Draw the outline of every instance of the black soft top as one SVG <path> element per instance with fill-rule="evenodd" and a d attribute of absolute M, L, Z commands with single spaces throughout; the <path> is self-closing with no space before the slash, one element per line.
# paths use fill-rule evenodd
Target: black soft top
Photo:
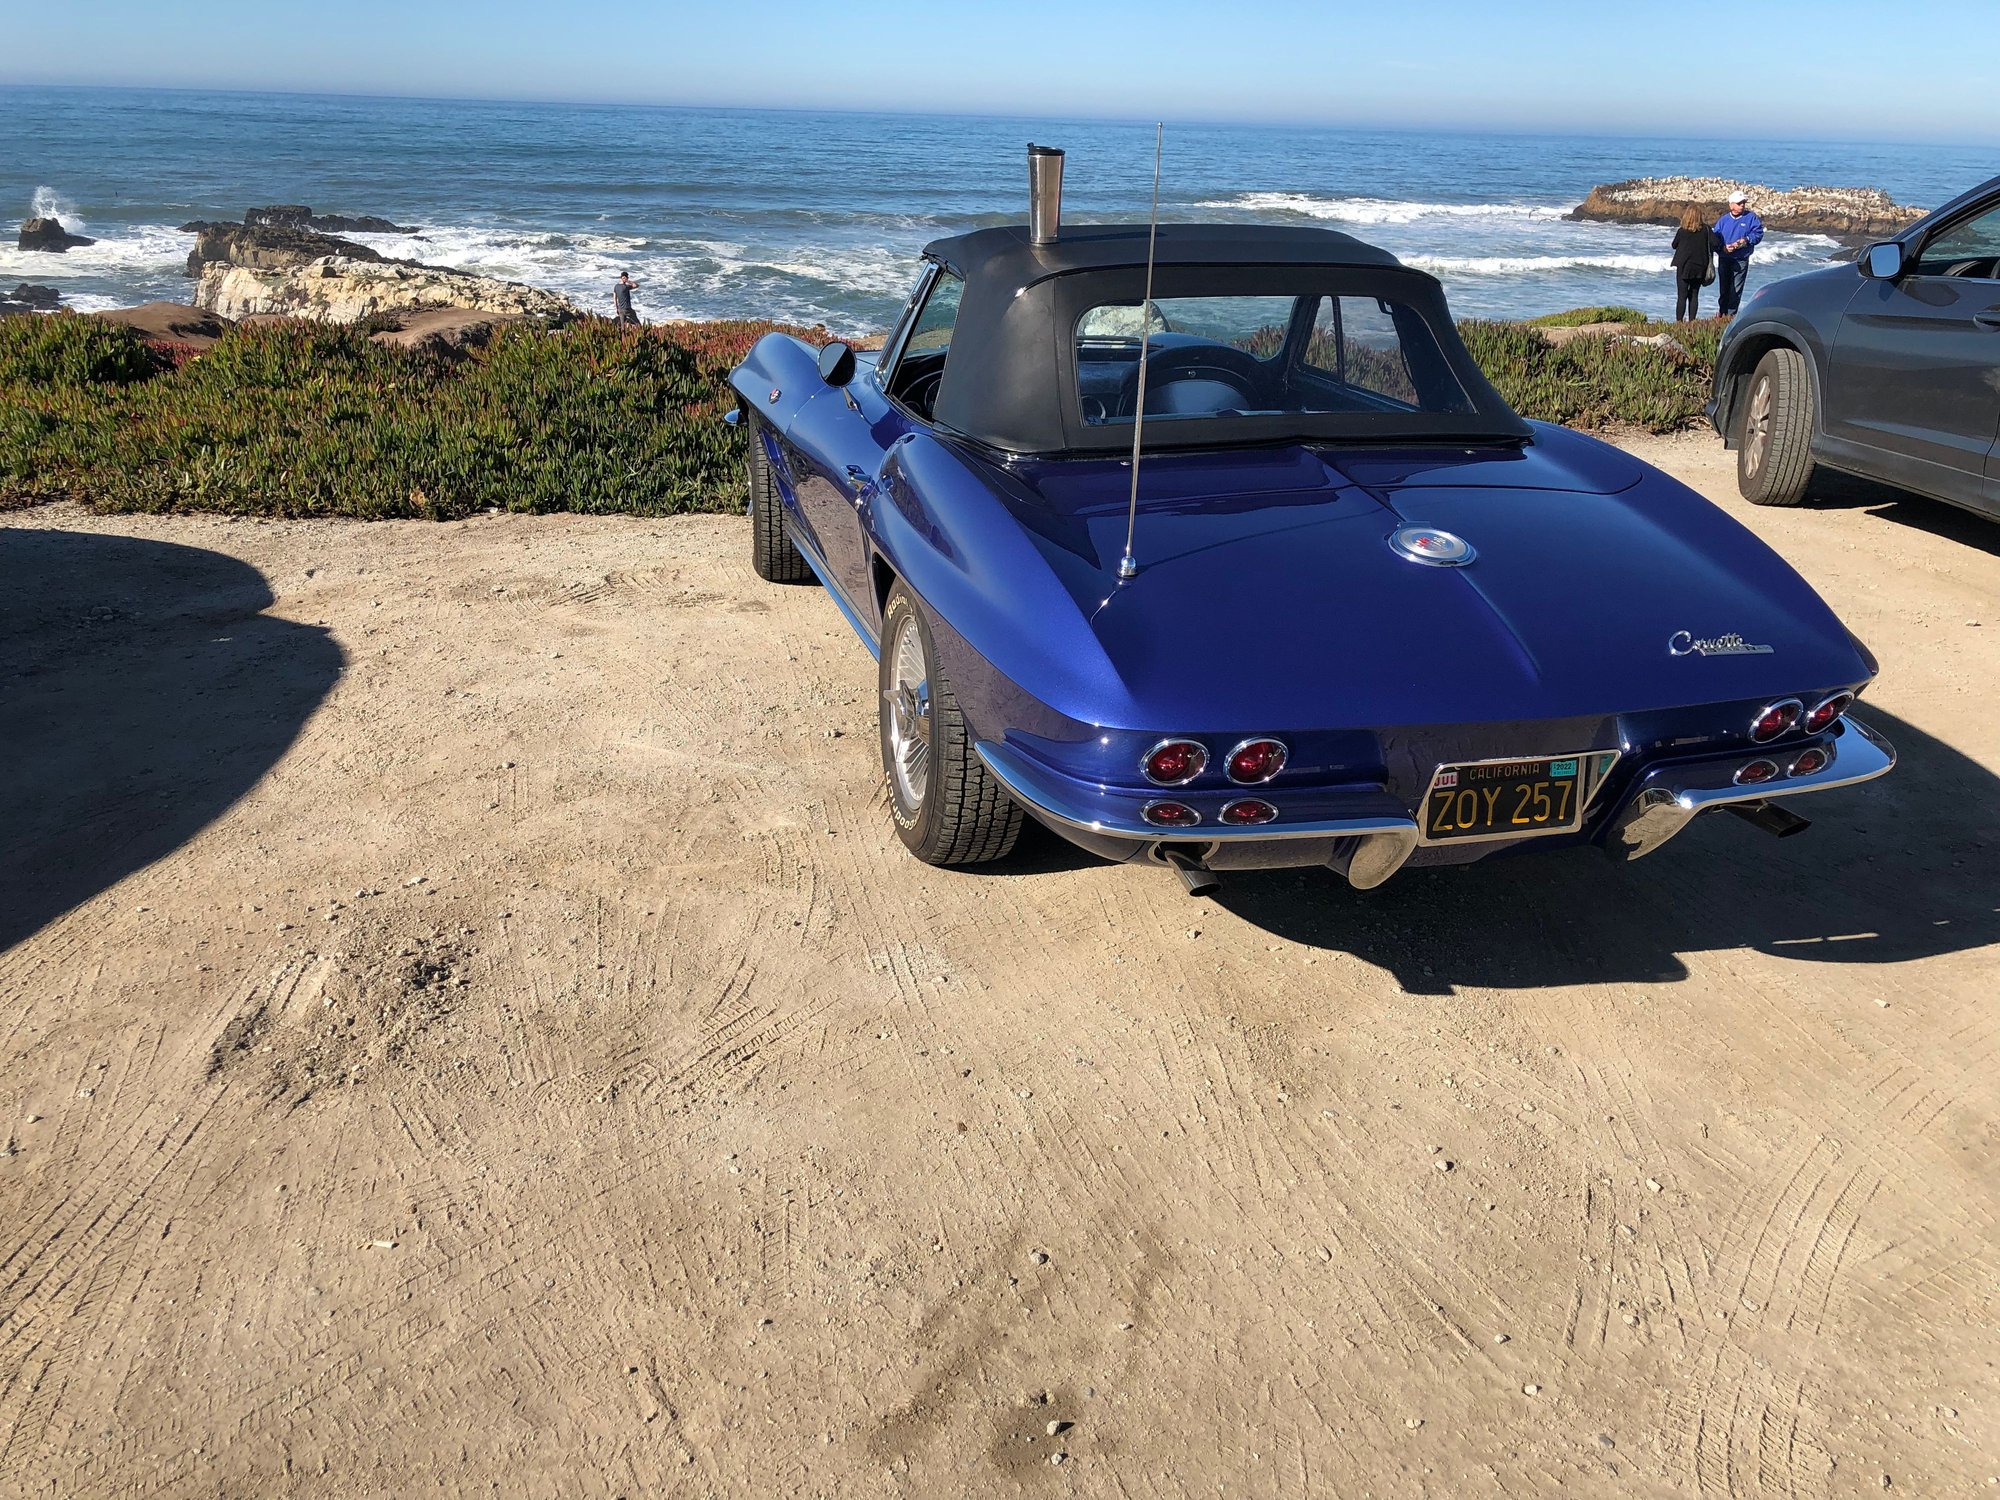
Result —
<path fill-rule="evenodd" d="M 964 285 L 950 347 L 931 414 L 938 426 L 992 448 L 1017 454 L 1109 453 L 1130 447 L 1129 429 L 1085 424 L 1076 400 L 1075 327 L 1085 308 L 1110 303 L 1138 304 L 1143 298 L 1148 239 L 1146 224 L 1065 226 L 1052 244 L 1034 245 L 1025 226 L 997 226 L 930 242 L 923 254 L 962 278 Z M 1486 381 L 1454 330 L 1439 283 L 1379 248 L 1340 232 L 1312 227 L 1177 223 L 1159 225 L 1155 253 L 1154 295 L 1164 297 L 1325 289 L 1396 299 L 1420 311 L 1477 411 L 1472 414 L 1293 415 L 1269 418 L 1179 421 L 1146 428 L 1147 446 L 1230 446 L 1248 441 L 1521 438 L 1530 430 Z"/>
<path fill-rule="evenodd" d="M 1002 226 L 933 241 L 923 253 L 970 281 L 975 273 L 1012 294 L 1047 277 L 1078 271 L 1146 265 L 1149 229 L 1143 224 L 1068 226 L 1052 244 L 1034 245 L 1025 226 Z M 1154 258 L 1156 266 L 1288 265 L 1400 266 L 1392 254 L 1338 231 L 1312 227 L 1201 223 L 1160 224 Z"/>

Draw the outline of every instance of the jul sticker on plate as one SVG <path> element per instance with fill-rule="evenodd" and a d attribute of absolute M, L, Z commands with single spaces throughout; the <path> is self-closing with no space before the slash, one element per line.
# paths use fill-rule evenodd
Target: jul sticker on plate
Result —
<path fill-rule="evenodd" d="M 1458 774 L 1456 770 L 1439 772 L 1435 784 L 1438 788 L 1455 787 L 1458 782 Z"/>

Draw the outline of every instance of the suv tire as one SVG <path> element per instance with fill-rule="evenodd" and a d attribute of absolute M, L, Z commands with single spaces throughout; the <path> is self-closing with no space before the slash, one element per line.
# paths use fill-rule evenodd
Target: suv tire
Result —
<path fill-rule="evenodd" d="M 1796 506 L 1806 498 L 1814 467 L 1811 452 L 1813 401 L 1805 355 L 1786 345 L 1765 352 L 1750 377 L 1738 449 L 1738 487 L 1744 499 L 1762 506 Z"/>

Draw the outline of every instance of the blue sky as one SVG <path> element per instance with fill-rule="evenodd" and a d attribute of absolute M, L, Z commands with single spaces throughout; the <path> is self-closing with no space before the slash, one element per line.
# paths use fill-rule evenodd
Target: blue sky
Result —
<path fill-rule="evenodd" d="M 70 0 L 7 7 L 0 81 L 402 94 L 415 96 L 746 105 L 1540 130 L 2000 142 L 2000 0 L 1477 0 L 1270 0 L 1255 6 L 1221 0 L 1023 0 L 1005 5 L 839 0 L 551 5 L 519 0 L 346 0 L 337 6 L 285 0 Z"/>

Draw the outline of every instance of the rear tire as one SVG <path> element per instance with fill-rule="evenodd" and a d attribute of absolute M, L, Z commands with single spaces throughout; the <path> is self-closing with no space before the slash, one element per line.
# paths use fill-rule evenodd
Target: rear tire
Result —
<path fill-rule="evenodd" d="M 939 866 L 971 865 L 1002 858 L 1012 850 L 1021 829 L 1023 812 L 976 753 L 950 685 L 939 666 L 929 626 L 915 600 L 899 585 L 891 594 L 884 612 L 879 671 L 880 741 L 891 813 L 902 841 L 921 860 Z"/>
<path fill-rule="evenodd" d="M 1814 468 L 1811 452 L 1813 400 L 1805 356 L 1791 347 L 1768 350 L 1753 371 L 1747 391 L 1738 459 L 1739 493 L 1751 503 L 1769 506 L 1796 506 L 1806 498 Z"/>
<path fill-rule="evenodd" d="M 755 574 L 767 581 L 782 583 L 803 582 L 811 576 L 809 565 L 789 536 L 761 426 L 754 417 L 746 420 L 749 449 L 747 464 L 748 505 L 752 534 L 752 563 Z"/>

